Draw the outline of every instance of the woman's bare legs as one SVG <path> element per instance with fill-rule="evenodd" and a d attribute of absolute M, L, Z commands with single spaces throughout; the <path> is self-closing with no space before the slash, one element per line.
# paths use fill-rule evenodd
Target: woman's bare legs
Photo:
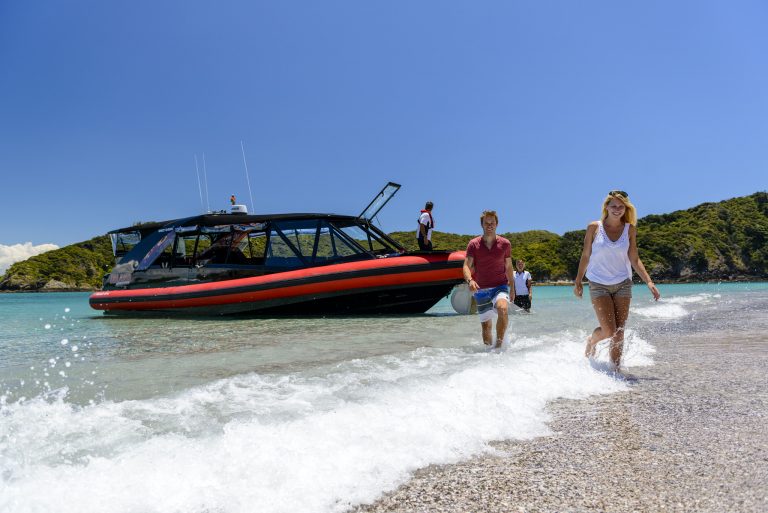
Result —
<path fill-rule="evenodd" d="M 600 326 L 595 329 L 590 337 L 588 337 L 585 353 L 586 357 L 593 357 L 595 354 L 595 350 L 597 343 L 604 339 L 612 337 L 616 331 L 615 309 L 613 298 L 609 296 L 601 296 L 591 300 Z"/>
<path fill-rule="evenodd" d="M 610 357 L 618 370 L 620 363 L 623 352 L 624 330 L 629 312 L 631 297 L 617 297 L 613 298 L 614 310 L 614 316 L 616 324 L 616 331 L 613 336 L 610 351 Z"/>
<path fill-rule="evenodd" d="M 604 339 L 611 338 L 610 349 L 610 358 L 618 370 L 623 351 L 624 329 L 629 312 L 631 298 L 618 296 L 602 296 L 591 300 L 600 326 L 593 331 L 592 335 L 588 337 L 585 353 L 586 357 L 594 357 L 597 343 Z"/>

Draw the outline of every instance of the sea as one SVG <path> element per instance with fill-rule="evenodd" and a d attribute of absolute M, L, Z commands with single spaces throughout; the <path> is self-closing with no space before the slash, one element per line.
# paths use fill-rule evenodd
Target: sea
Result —
<path fill-rule="evenodd" d="M 631 378 L 632 368 L 653 367 L 658 356 L 656 340 L 699 332 L 748 333 L 768 311 L 768 283 L 661 284 L 662 299 L 655 303 L 646 287 L 634 286 L 621 375 L 610 370 L 605 343 L 598 348 L 597 362 L 583 358 L 585 338 L 597 324 L 588 298 L 576 299 L 570 287 L 535 287 L 532 312 L 511 311 L 508 338 L 500 351 L 485 348 L 476 316 L 454 314 L 447 297 L 424 315 L 308 318 L 213 318 L 195 319 L 110 317 L 89 309 L 87 293 L 0 294 L 0 512 L 121 513 L 340 512 L 371 501 L 407 481 L 415 470 L 431 465 L 449 464 L 496 451 L 490 442 L 503 439 L 524 440 L 550 435 L 548 404 L 559 399 L 577 400 L 622 392 L 642 385 Z"/>

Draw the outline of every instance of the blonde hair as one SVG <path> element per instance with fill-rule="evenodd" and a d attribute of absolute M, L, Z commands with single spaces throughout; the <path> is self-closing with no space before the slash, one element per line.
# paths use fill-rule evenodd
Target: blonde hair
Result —
<path fill-rule="evenodd" d="M 485 217 L 491 216 L 495 218 L 496 224 L 498 224 L 499 220 L 498 221 L 498 216 L 495 210 L 484 210 L 482 214 L 480 219 L 480 223 L 482 227 Z"/>
<path fill-rule="evenodd" d="M 626 195 L 619 193 L 611 192 L 606 197 L 602 206 L 602 220 L 605 220 L 608 216 L 607 206 L 612 199 L 618 199 L 625 205 L 625 211 L 621 220 L 626 223 L 637 226 L 637 212 L 635 206 L 631 203 Z"/>

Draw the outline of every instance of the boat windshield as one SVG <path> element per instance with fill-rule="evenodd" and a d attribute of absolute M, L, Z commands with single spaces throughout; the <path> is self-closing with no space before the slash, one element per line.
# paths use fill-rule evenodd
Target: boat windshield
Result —
<path fill-rule="evenodd" d="M 329 221 L 322 219 L 283 221 L 273 222 L 270 229 L 268 246 L 265 265 L 270 266 L 292 268 L 319 265 L 346 260 L 352 260 L 390 253 L 398 253 L 396 249 L 377 234 L 372 232 L 353 220 Z"/>
<path fill-rule="evenodd" d="M 373 219 L 378 213 L 397 192 L 401 186 L 393 182 L 389 182 L 369 204 L 361 213 L 358 217 L 362 219 Z"/>

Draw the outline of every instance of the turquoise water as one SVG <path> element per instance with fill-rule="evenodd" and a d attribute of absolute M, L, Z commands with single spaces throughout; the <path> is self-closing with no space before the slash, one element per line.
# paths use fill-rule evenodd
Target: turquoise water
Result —
<path fill-rule="evenodd" d="M 231 319 L 133 319 L 106 317 L 88 308 L 86 293 L 0 294 L 0 511 L 146 512 L 341 511 L 354 504 L 370 501 L 402 482 L 418 467 L 461 460 L 488 450 L 490 440 L 521 439 L 548 435 L 546 403 L 561 397 L 577 399 L 624 390 L 631 385 L 583 359 L 583 341 L 596 322 L 588 299 L 577 300 L 568 286 L 535 288 L 532 313 L 512 312 L 509 343 L 503 351 L 488 352 L 482 344 L 476 317 L 454 315 L 447 298 L 426 315 L 355 318 Z M 768 326 L 768 284 L 762 283 L 661 285 L 662 300 L 655 304 L 645 286 L 635 286 L 623 365 L 627 367 L 654 366 L 656 338 L 681 333 L 763 333 Z M 606 361 L 606 348 L 600 347 L 599 360 Z"/>

